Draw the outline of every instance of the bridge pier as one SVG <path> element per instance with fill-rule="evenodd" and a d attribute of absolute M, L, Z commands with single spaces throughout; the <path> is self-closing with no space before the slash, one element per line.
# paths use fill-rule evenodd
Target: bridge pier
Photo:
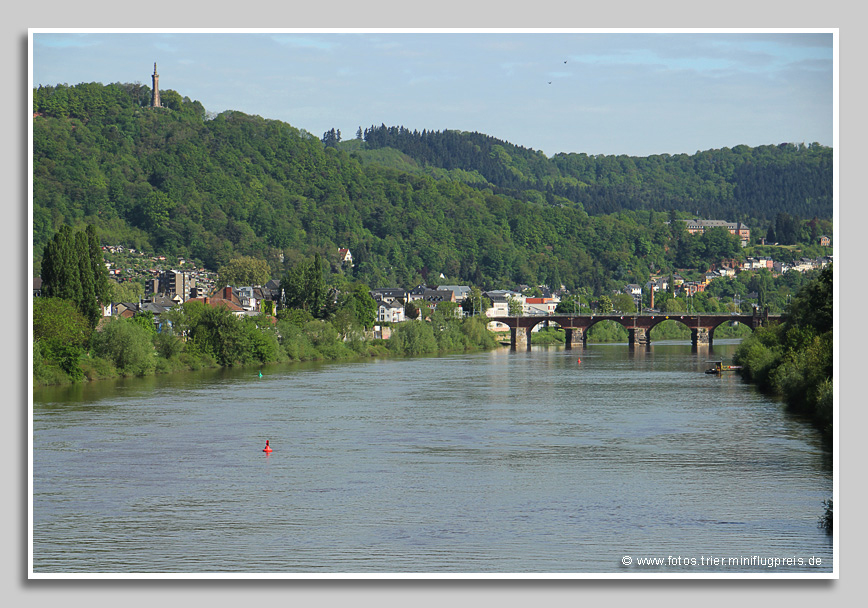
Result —
<path fill-rule="evenodd" d="M 510 327 L 510 349 L 514 351 L 520 348 L 523 350 L 531 350 L 531 332 L 532 328 L 520 328 Z"/>
<path fill-rule="evenodd" d="M 707 345 L 712 346 L 712 334 L 710 330 L 706 328 L 695 328 L 691 330 L 691 340 L 693 346 Z"/>
<path fill-rule="evenodd" d="M 637 327 L 632 328 L 628 328 L 629 340 L 629 346 L 646 346 L 650 344 L 650 331 L 645 328 Z"/>
<path fill-rule="evenodd" d="M 583 330 L 580 328 L 564 328 L 565 334 L 565 350 L 571 350 L 574 346 L 585 347 L 585 336 Z"/>

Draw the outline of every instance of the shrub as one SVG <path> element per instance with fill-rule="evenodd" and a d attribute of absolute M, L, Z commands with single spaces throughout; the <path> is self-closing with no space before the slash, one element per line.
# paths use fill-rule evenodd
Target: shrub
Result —
<path fill-rule="evenodd" d="M 830 534 L 833 532 L 833 499 L 832 498 L 823 501 L 824 509 L 824 513 L 821 517 L 818 526 Z"/>
<path fill-rule="evenodd" d="M 72 379 L 57 365 L 53 365 L 46 362 L 39 342 L 34 342 L 32 355 L 33 359 L 33 380 L 35 386 L 46 385 L 64 384 L 69 383 Z"/>
<path fill-rule="evenodd" d="M 96 333 L 93 338 L 93 352 L 98 356 L 107 359 L 124 375 L 143 375 L 153 371 L 155 366 L 154 349 L 151 340 L 151 333 L 140 324 L 127 319 L 117 318 L 107 323 L 101 331 Z"/>
<path fill-rule="evenodd" d="M 434 334 L 433 329 L 429 323 L 422 321 L 405 321 L 394 328 L 391 337 L 388 342 L 388 347 L 391 352 L 399 354 L 416 355 L 437 352 L 438 344 Z"/>

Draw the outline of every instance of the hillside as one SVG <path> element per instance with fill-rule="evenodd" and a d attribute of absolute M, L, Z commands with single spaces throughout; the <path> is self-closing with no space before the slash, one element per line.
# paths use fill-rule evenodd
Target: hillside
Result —
<path fill-rule="evenodd" d="M 159 254 L 187 257 L 213 270 L 242 254 L 266 259 L 276 277 L 303 258 L 318 252 L 336 268 L 373 286 L 412 285 L 425 280 L 470 283 L 486 288 L 543 283 L 590 288 L 595 294 L 630 282 L 643 282 L 650 272 L 684 267 L 705 270 L 714 260 L 742 255 L 732 239 L 691 237 L 668 220 L 695 212 L 698 201 L 713 200 L 687 194 L 706 191 L 693 177 L 700 160 L 633 159 L 633 166 L 661 165 L 659 172 L 599 169 L 622 157 L 594 158 L 594 178 L 579 179 L 582 155 L 548 158 L 484 136 L 448 133 L 446 140 L 480 149 L 452 159 L 447 145 L 436 158 L 416 150 L 356 141 L 326 147 L 318 137 L 282 122 L 230 111 L 211 117 L 200 104 L 168 89 L 161 94 L 168 108 L 147 108 L 148 88 L 140 85 L 91 83 L 72 86 L 41 87 L 34 91 L 34 251 L 36 272 L 43 246 L 60 225 L 96 224 L 104 242 L 124 244 Z M 729 156 L 755 159 L 732 167 L 733 174 L 765 161 L 785 192 L 787 170 L 793 174 L 794 199 L 817 200 L 807 194 L 804 163 L 814 163 L 820 172 L 832 152 L 818 147 L 792 147 L 730 151 Z M 568 183 L 585 192 L 596 191 L 616 213 L 590 214 L 602 205 L 595 197 L 569 199 Z M 784 195 L 775 192 L 766 202 L 755 188 L 756 209 L 775 218 L 773 199 Z M 338 247 L 350 247 L 356 266 L 341 270 L 336 263 Z M 721 193 L 751 188 L 711 174 L 707 181 L 719 181 Z M 709 214 L 732 222 L 739 216 L 718 198 L 719 213 Z M 498 156 L 500 174 L 479 159 Z M 652 190 L 668 184 L 668 195 L 655 198 Z M 811 208 L 795 204 L 785 207 L 790 214 Z M 694 166 L 680 178 L 676 166 Z M 651 211 L 641 209 L 643 199 L 653 202 Z M 707 153 L 712 167 L 717 154 Z"/>
<path fill-rule="evenodd" d="M 642 157 L 575 154 L 556 154 L 550 159 L 543 154 L 483 134 L 452 131 L 421 132 L 382 125 L 363 130 L 363 140 L 369 150 L 396 149 L 422 166 L 452 171 L 459 170 L 480 176 L 497 191 L 532 200 L 545 201 L 551 204 L 572 204 L 593 215 L 629 210 L 686 211 L 702 217 L 719 217 L 765 227 L 780 213 L 790 213 L 806 219 L 832 217 L 832 149 L 818 144 L 785 144 L 756 147 L 741 146 L 698 152 L 693 155 L 657 155 Z"/>

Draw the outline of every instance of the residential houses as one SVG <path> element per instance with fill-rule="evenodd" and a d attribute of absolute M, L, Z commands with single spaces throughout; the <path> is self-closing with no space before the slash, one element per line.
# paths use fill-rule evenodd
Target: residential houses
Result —
<path fill-rule="evenodd" d="M 210 306 L 224 306 L 237 316 L 261 314 L 262 302 L 280 300 L 280 283 L 273 279 L 264 286 L 228 286 L 214 292 L 213 287 L 216 276 L 201 269 L 190 268 L 186 259 L 168 263 L 188 267 L 183 270 L 161 267 L 166 258 L 154 255 L 151 259 L 155 267 L 134 271 L 128 267 L 116 267 L 116 262 L 106 261 L 106 267 L 116 280 L 145 280 L 147 286 L 145 298 L 138 302 L 120 302 L 107 306 L 105 315 L 129 317 L 141 312 L 151 312 L 158 320 L 163 312 L 184 302 L 197 301 Z M 461 303 L 470 296 L 471 287 L 464 285 L 443 285 L 432 287 L 422 284 L 408 290 L 399 287 L 370 289 L 370 294 L 377 306 L 377 324 L 398 324 L 406 320 L 404 305 L 408 302 L 425 301 L 432 310 L 443 302 Z M 674 293 L 691 296 L 703 291 L 711 281 L 721 278 L 732 278 L 739 272 L 767 269 L 777 274 L 790 271 L 804 272 L 822 267 L 832 262 L 832 256 L 819 259 L 802 259 L 789 263 L 776 262 L 770 257 L 749 257 L 743 261 L 725 260 L 696 281 L 688 281 L 678 274 L 672 275 Z M 513 299 L 519 302 L 523 316 L 553 316 L 561 298 L 545 287 L 536 297 L 525 296 L 517 290 L 491 290 L 483 294 L 493 305 L 484 313 L 489 317 L 509 316 L 509 300 Z M 669 275 L 650 278 L 644 285 L 630 284 L 624 286 L 622 292 L 631 295 L 639 307 L 644 292 L 652 293 L 651 305 L 653 309 L 653 293 L 669 289 Z M 732 225 L 714 220 L 690 220 L 687 229 L 693 232 L 724 224 L 734 233 L 749 237 L 749 230 L 742 224 Z M 118 246 L 104 246 L 104 250 L 110 253 L 146 257 L 143 253 Z M 340 248 L 339 252 L 340 264 L 352 264 L 352 255 L 348 249 Z M 508 332 L 508 326 L 492 321 L 488 327 L 495 332 Z M 33 296 L 41 295 L 42 280 L 38 277 L 33 280 Z M 388 335 L 386 326 L 378 335 Z M 129 256 L 122 261 L 131 264 Z"/>
<path fill-rule="evenodd" d="M 405 321 L 405 312 L 404 305 L 399 301 L 394 301 L 389 302 L 380 300 L 378 303 L 377 321 L 381 323 L 387 322 L 392 323 L 397 323 Z"/>

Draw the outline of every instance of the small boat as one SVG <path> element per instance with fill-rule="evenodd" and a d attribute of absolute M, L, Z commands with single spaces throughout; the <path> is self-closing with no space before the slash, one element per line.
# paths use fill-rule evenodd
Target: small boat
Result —
<path fill-rule="evenodd" d="M 727 371 L 735 371 L 741 369 L 741 366 L 729 365 L 723 365 L 722 361 L 708 361 L 713 366 L 705 370 L 705 374 L 720 374 Z"/>

